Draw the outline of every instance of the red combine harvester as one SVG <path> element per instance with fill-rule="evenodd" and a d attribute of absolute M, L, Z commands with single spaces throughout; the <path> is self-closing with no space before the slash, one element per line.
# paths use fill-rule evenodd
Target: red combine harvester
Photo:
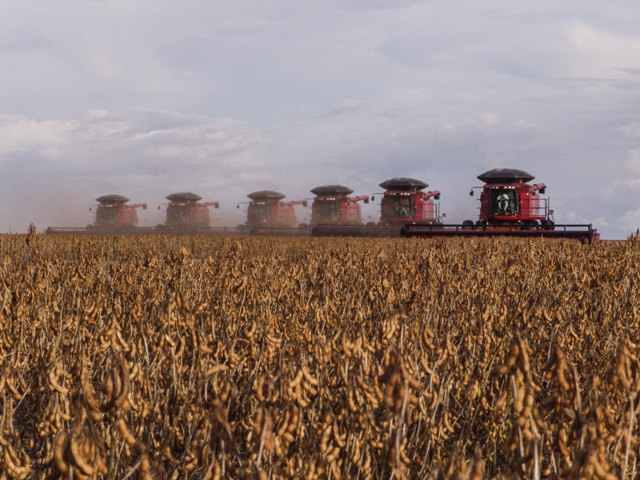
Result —
<path fill-rule="evenodd" d="M 378 185 L 385 190 L 381 204 L 381 225 L 399 231 L 403 225 L 409 222 L 419 222 L 433 224 L 440 223 L 439 212 L 439 205 L 433 201 L 440 199 L 440 191 L 422 192 L 429 185 L 421 181 L 410 178 L 399 178 L 395 177 Z"/>
<path fill-rule="evenodd" d="M 480 215 L 478 221 L 467 220 L 461 225 L 437 225 L 422 223 L 407 223 L 402 229 L 402 235 L 406 237 L 452 237 L 456 236 L 473 237 L 494 237 L 499 236 L 526 237 L 565 238 L 577 239 L 584 243 L 599 240 L 599 235 L 591 225 L 555 225 L 553 218 L 553 210 L 549 210 L 549 199 L 539 196 L 545 193 L 547 187 L 543 184 L 529 184 L 535 177 L 529 173 L 516 169 L 497 168 L 484 173 L 476 178 L 486 183 L 482 188 L 480 199 Z M 474 193 L 472 188 L 470 195 Z"/>
<path fill-rule="evenodd" d="M 354 192 L 350 188 L 339 185 L 326 185 L 317 187 L 310 191 L 315 194 L 312 205 L 311 224 L 314 228 L 318 226 L 339 228 L 345 226 L 362 226 L 361 209 L 358 202 L 362 201 L 368 204 L 370 200 L 368 196 L 349 197 L 348 195 Z M 300 227 L 305 228 L 306 224 L 301 224 Z"/>
<path fill-rule="evenodd" d="M 148 205 L 146 203 L 134 204 L 126 204 L 130 199 L 121 195 L 111 194 L 96 198 L 97 203 L 95 222 L 83 228 L 48 227 L 45 233 L 54 234 L 80 234 L 85 233 L 98 234 L 121 233 L 138 233 L 142 230 L 137 227 L 138 222 L 138 218 L 136 209 L 141 207 L 146 210 Z"/>
<path fill-rule="evenodd" d="M 211 221 L 208 207 L 212 206 L 219 209 L 219 202 L 214 202 L 198 203 L 203 197 L 190 192 L 178 192 L 165 197 L 171 202 L 167 206 L 165 224 L 156 226 L 156 231 L 164 233 L 211 233 L 215 230 L 210 226 Z"/>
<path fill-rule="evenodd" d="M 248 204 L 246 224 L 236 226 L 236 231 L 240 233 L 259 234 L 293 235 L 300 234 L 308 234 L 308 230 L 304 228 L 294 228 L 298 222 L 293 206 L 298 205 L 308 206 L 306 200 L 284 202 L 280 201 L 286 196 L 279 192 L 264 190 L 266 191 L 258 191 L 247 195 L 251 200 Z M 240 204 L 236 207 L 240 209 Z"/>
<path fill-rule="evenodd" d="M 440 224 L 439 205 L 433 200 L 438 200 L 440 196 L 440 191 L 422 191 L 429 186 L 420 180 L 409 178 L 396 177 L 379 184 L 385 190 L 381 203 L 381 210 L 380 221 L 377 225 L 371 221 L 365 225 L 339 226 L 318 224 L 313 230 L 312 234 L 318 236 L 399 236 L 403 226 L 410 222 L 415 222 L 433 224 Z M 372 196 L 373 201 L 376 196 Z"/>

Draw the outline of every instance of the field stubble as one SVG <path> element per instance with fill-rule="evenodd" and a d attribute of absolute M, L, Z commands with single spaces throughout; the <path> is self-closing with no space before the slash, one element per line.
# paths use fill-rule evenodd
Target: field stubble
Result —
<path fill-rule="evenodd" d="M 583 245 L 569 242 L 517 241 L 413 241 L 398 239 L 307 239 L 191 237 L 50 237 L 0 236 L 0 478 L 386 478 L 638 478 L 639 336 L 640 242 Z"/>

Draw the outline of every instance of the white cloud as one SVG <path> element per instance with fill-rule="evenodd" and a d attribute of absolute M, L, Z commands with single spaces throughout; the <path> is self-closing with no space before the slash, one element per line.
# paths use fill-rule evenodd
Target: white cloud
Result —
<path fill-rule="evenodd" d="M 629 193 L 636 193 L 640 196 L 640 178 L 628 177 L 616 178 L 612 180 L 600 189 L 600 192 L 605 200 L 610 198 L 629 195 Z"/>
<path fill-rule="evenodd" d="M 427 2 L 427 0 L 332 0 L 334 5 L 339 8 L 356 8 L 369 10 L 370 9 L 379 9 L 383 10 L 402 9 L 417 4 L 422 4 Z"/>
<path fill-rule="evenodd" d="M 137 167 L 142 170 L 149 168 L 153 169 L 154 164 L 187 161 L 193 166 L 203 163 L 233 171 L 259 167 L 261 163 L 257 151 L 269 143 L 256 132 L 252 131 L 236 120 L 225 118 L 216 119 L 195 115 L 183 115 L 175 112 L 138 110 L 111 115 L 101 110 L 97 115 L 95 109 L 82 119 L 39 122 L 22 116 L 0 116 L 0 160 L 9 161 L 17 155 L 26 155 L 47 165 L 53 165 L 61 162 L 67 168 Z M 87 165 L 86 158 L 91 158 L 91 162 Z"/>
<path fill-rule="evenodd" d="M 556 219 L 556 223 L 561 224 L 586 224 L 590 223 L 589 219 L 575 211 L 568 211 L 563 213 L 560 215 L 555 215 Z"/>
<path fill-rule="evenodd" d="M 635 174 L 640 174 L 640 148 L 636 148 L 629 151 L 629 156 L 627 162 L 627 167 L 629 171 Z"/>
<path fill-rule="evenodd" d="M 610 78 L 629 78 L 630 74 L 624 70 L 629 69 L 640 69 L 640 36 L 618 35 L 599 30 L 581 22 L 576 22 L 567 27 L 567 36 L 577 53 L 573 58 L 571 64 L 571 74 L 577 77 Z"/>
<path fill-rule="evenodd" d="M 362 101 L 360 100 L 346 99 L 341 101 L 332 109 L 327 113 L 320 116 L 320 118 L 329 118 L 346 113 L 350 113 L 360 111 L 369 106 L 370 106 L 370 102 Z"/>
<path fill-rule="evenodd" d="M 621 133 L 626 137 L 632 139 L 640 139 L 640 124 L 636 123 L 633 123 L 624 125 L 620 128 Z"/>
<path fill-rule="evenodd" d="M 640 226 L 640 208 L 628 211 L 617 221 L 620 230 L 624 232 L 628 232 L 628 234 L 635 232 Z"/>

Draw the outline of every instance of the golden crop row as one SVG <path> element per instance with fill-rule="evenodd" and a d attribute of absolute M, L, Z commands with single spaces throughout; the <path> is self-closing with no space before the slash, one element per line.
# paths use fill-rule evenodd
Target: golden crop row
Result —
<path fill-rule="evenodd" d="M 566 241 L 357 239 L 181 237 L 52 237 L 0 236 L 0 478 L 187 478 L 200 479 L 223 478 L 437 478 L 638 478 L 640 391 L 639 336 L 640 241 L 586 245 Z"/>

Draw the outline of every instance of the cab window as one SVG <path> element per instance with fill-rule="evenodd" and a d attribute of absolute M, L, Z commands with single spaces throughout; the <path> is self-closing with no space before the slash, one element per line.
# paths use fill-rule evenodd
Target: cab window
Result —
<path fill-rule="evenodd" d="M 257 223 L 266 222 L 269 220 L 268 209 L 267 204 L 251 204 L 248 209 L 248 221 L 251 223 Z"/>
<path fill-rule="evenodd" d="M 402 196 L 399 195 L 395 196 L 390 196 L 389 201 L 389 211 L 391 217 L 402 218 L 410 218 L 412 215 L 412 211 L 411 198 L 408 196 Z"/>
<path fill-rule="evenodd" d="M 111 206 L 102 205 L 98 207 L 96 213 L 96 218 L 97 222 L 101 223 L 106 222 L 117 222 L 117 211 L 115 207 Z"/>
<path fill-rule="evenodd" d="M 318 220 L 337 220 L 339 216 L 338 202 L 334 200 L 317 200 L 315 203 L 315 210 Z"/>
<path fill-rule="evenodd" d="M 518 207 L 516 195 L 516 191 L 512 189 L 491 189 L 491 215 L 514 215 L 518 213 Z"/>
<path fill-rule="evenodd" d="M 189 219 L 188 207 L 185 205 L 169 205 L 167 208 L 167 222 L 174 223 L 187 222 Z"/>

